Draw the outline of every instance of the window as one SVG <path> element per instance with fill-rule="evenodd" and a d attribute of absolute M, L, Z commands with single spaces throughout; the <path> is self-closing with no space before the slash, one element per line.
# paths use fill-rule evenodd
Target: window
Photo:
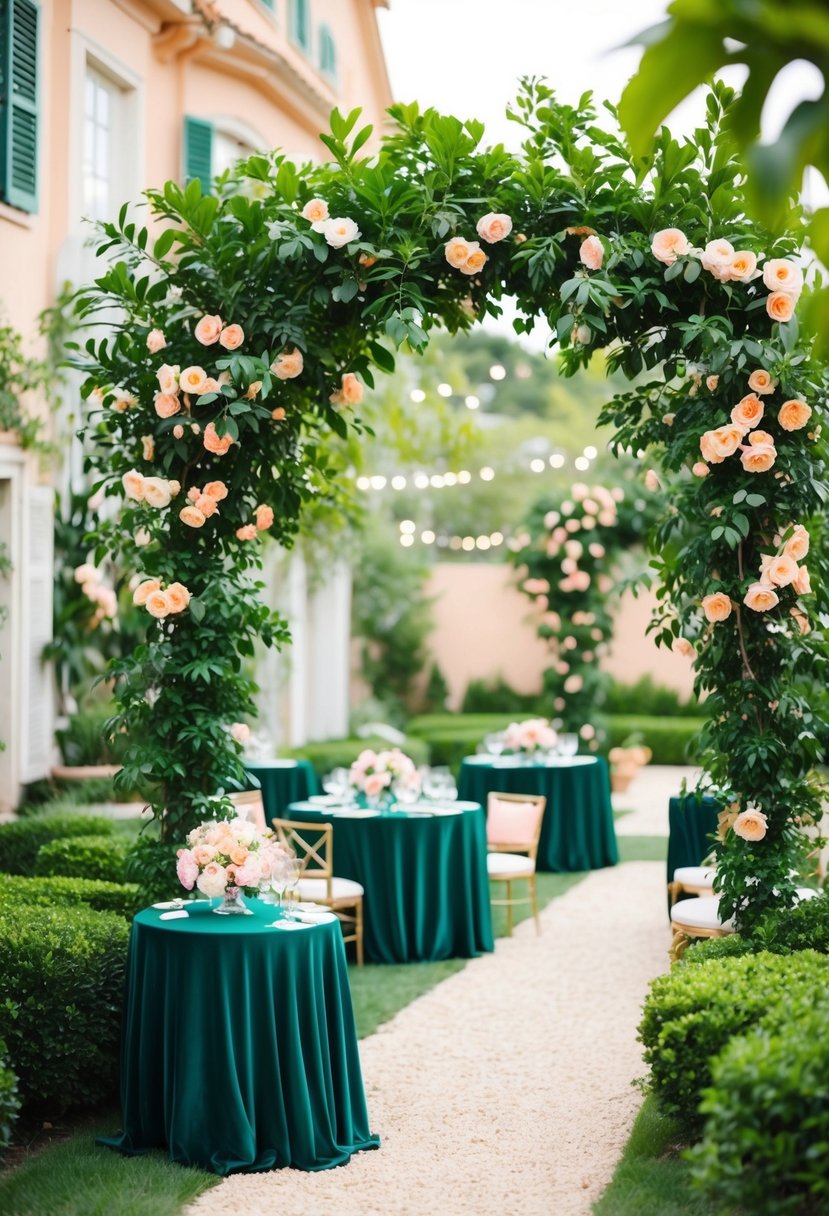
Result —
<path fill-rule="evenodd" d="M 332 33 L 327 25 L 321 25 L 319 32 L 319 56 L 321 72 L 333 82 L 337 81 L 337 72 L 336 47 Z"/>
<path fill-rule="evenodd" d="M 213 137 L 213 124 L 207 121 L 187 116 L 184 120 L 183 164 L 185 185 L 196 178 L 200 180 L 203 194 L 209 192 L 213 176 L 212 159 Z"/>
<path fill-rule="evenodd" d="M 38 76 L 39 6 L 31 0 L 0 0 L 0 197 L 11 205 L 32 213 L 37 211 L 38 165 Z"/>
<path fill-rule="evenodd" d="M 234 165 L 239 159 L 251 156 L 265 146 L 265 142 L 246 124 L 228 117 L 215 122 L 186 116 L 184 134 L 184 175 L 186 184 L 198 177 L 204 193 L 208 193 L 213 179 Z"/>
<path fill-rule="evenodd" d="M 82 206 L 84 216 L 97 220 L 112 219 L 121 202 L 124 186 L 118 179 L 116 160 L 120 143 L 119 136 L 121 99 L 121 90 L 116 84 L 88 64 L 84 82 L 83 156 L 82 165 Z"/>
<path fill-rule="evenodd" d="M 311 30 L 308 0 L 290 0 L 290 36 L 306 52 L 310 51 L 311 45 Z"/>

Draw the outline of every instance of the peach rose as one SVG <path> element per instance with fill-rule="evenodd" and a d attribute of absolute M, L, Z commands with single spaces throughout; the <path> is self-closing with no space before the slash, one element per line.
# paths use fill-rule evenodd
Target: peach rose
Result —
<path fill-rule="evenodd" d="M 773 557 L 765 563 L 762 570 L 763 580 L 768 582 L 775 586 L 785 586 L 794 582 L 798 572 L 798 567 L 794 559 L 784 553 Z"/>
<path fill-rule="evenodd" d="M 712 374 L 707 376 L 705 382 L 707 389 L 712 392 L 716 391 L 720 379 L 719 375 Z"/>
<path fill-rule="evenodd" d="M 302 209 L 301 214 L 303 218 L 310 222 L 316 231 L 321 231 L 322 222 L 329 218 L 329 210 L 327 202 L 320 198 L 316 197 L 309 200 Z"/>
<path fill-rule="evenodd" d="M 194 395 L 200 395 L 203 391 L 205 383 L 207 379 L 207 375 L 204 369 L 197 365 L 193 365 L 184 369 L 180 374 L 179 379 L 179 386 L 181 390 Z"/>
<path fill-rule="evenodd" d="M 290 351 L 282 352 L 271 365 L 270 369 L 278 379 L 283 380 L 295 378 L 302 373 L 304 365 L 303 355 L 298 349 L 294 348 Z"/>
<path fill-rule="evenodd" d="M 167 346 L 165 333 L 161 329 L 155 328 L 149 332 L 146 341 L 147 348 L 150 353 L 156 353 Z"/>
<path fill-rule="evenodd" d="M 271 418 L 275 421 L 281 421 L 285 419 L 286 413 L 284 407 L 277 407 L 271 411 Z"/>
<path fill-rule="evenodd" d="M 194 506 L 201 512 L 205 519 L 209 518 L 218 511 L 218 504 L 215 499 L 205 494 L 201 494 L 195 501 Z"/>
<path fill-rule="evenodd" d="M 196 486 L 191 486 L 187 492 L 187 498 L 189 502 L 195 504 L 203 492 Z"/>
<path fill-rule="evenodd" d="M 133 603 L 137 606 L 143 606 L 146 602 L 148 596 L 154 592 L 159 590 L 161 586 L 160 580 L 154 578 L 144 580 L 136 587 L 133 593 Z"/>
<path fill-rule="evenodd" d="M 144 605 L 148 612 L 156 619 L 164 619 L 170 614 L 170 603 L 166 592 L 159 589 L 150 592 L 146 599 Z"/>
<path fill-rule="evenodd" d="M 145 494 L 145 479 L 143 475 L 135 470 L 130 470 L 122 476 L 122 485 L 124 489 L 126 497 L 139 502 L 144 500 Z"/>
<path fill-rule="evenodd" d="M 173 432 L 172 432 L 175 439 L 178 440 L 182 439 L 184 435 L 184 428 L 181 424 L 174 425 Z"/>
<path fill-rule="evenodd" d="M 262 387 L 262 381 L 253 381 L 248 387 L 244 394 L 244 399 L 249 400 L 255 400 Z"/>
<path fill-rule="evenodd" d="M 766 312 L 774 321 L 782 323 L 788 322 L 793 317 L 796 301 L 796 297 L 786 292 L 780 291 L 774 291 L 766 298 Z"/>
<path fill-rule="evenodd" d="M 360 238 L 361 233 L 355 221 L 346 217 L 338 217 L 323 221 L 321 230 L 327 243 L 334 248 L 340 248 Z"/>
<path fill-rule="evenodd" d="M 212 453 L 220 456 L 226 454 L 234 442 L 230 435 L 218 436 L 214 422 L 209 422 L 205 428 L 203 437 L 203 441 L 205 449 Z"/>
<path fill-rule="evenodd" d="M 749 375 L 748 384 L 749 388 L 755 393 L 761 395 L 766 395 L 774 392 L 777 382 L 766 369 L 757 369 Z"/>
<path fill-rule="evenodd" d="M 719 239 L 707 243 L 700 259 L 704 269 L 722 281 L 726 281 L 730 276 L 730 267 L 735 250 L 728 240 Z"/>
<path fill-rule="evenodd" d="M 728 276 L 732 281 L 748 282 L 754 277 L 757 266 L 757 256 L 751 251 L 736 251 L 732 256 L 728 265 Z"/>
<path fill-rule="evenodd" d="M 691 246 L 685 234 L 677 228 L 667 228 L 656 233 L 652 239 L 651 250 L 654 256 L 660 261 L 667 265 L 673 264 L 676 260 L 678 255 L 684 255 L 690 252 Z"/>
<path fill-rule="evenodd" d="M 187 505 L 180 510 L 179 517 L 182 522 L 189 527 L 198 528 L 203 526 L 206 521 L 205 515 L 194 505 Z"/>
<path fill-rule="evenodd" d="M 244 525 L 237 529 L 235 534 L 238 540 L 245 541 L 255 540 L 257 536 L 257 530 L 255 525 L 251 523 L 250 524 Z"/>
<path fill-rule="evenodd" d="M 744 470 L 751 473 L 760 473 L 768 471 L 775 463 L 777 455 L 777 450 L 773 444 L 759 443 L 743 448 L 740 459 Z"/>
<path fill-rule="evenodd" d="M 162 393 L 170 394 L 174 394 L 178 392 L 178 379 L 180 369 L 178 365 L 171 365 L 163 364 L 156 374 L 160 389 Z"/>
<path fill-rule="evenodd" d="M 248 725 L 240 722 L 232 723 L 230 733 L 233 739 L 240 744 L 245 742 L 248 738 L 250 734 L 250 729 Z"/>
<path fill-rule="evenodd" d="M 223 328 L 219 337 L 219 344 L 225 349 L 231 351 L 238 349 L 244 341 L 244 332 L 241 326 L 237 324 L 231 324 Z"/>
<path fill-rule="evenodd" d="M 783 552 L 797 562 L 801 561 L 809 552 L 809 544 L 810 540 L 809 533 L 803 525 L 795 525 L 792 535 L 784 545 Z"/>
<path fill-rule="evenodd" d="M 472 242 L 460 237 L 452 237 L 445 245 L 445 257 L 450 266 L 459 269 L 464 266 L 472 253 L 480 248 L 479 242 Z"/>
<path fill-rule="evenodd" d="M 662 485 L 657 473 L 652 469 L 648 469 L 645 474 L 644 481 L 644 485 L 647 490 L 654 492 L 661 490 Z"/>
<path fill-rule="evenodd" d="M 716 592 L 703 597 L 701 604 L 706 619 L 711 623 L 718 623 L 724 621 L 732 614 L 732 604 L 730 598 L 722 592 Z"/>
<path fill-rule="evenodd" d="M 255 508 L 255 525 L 258 530 L 266 530 L 270 528 L 274 521 L 274 511 L 269 505 L 261 504 Z"/>
<path fill-rule="evenodd" d="M 161 509 L 169 505 L 172 497 L 169 484 L 166 480 L 158 477 L 147 477 L 144 482 L 145 500 L 150 507 Z"/>
<path fill-rule="evenodd" d="M 797 606 L 793 606 L 790 610 L 790 615 L 794 620 L 801 635 L 807 635 L 811 630 L 811 624 L 806 614 Z"/>
<path fill-rule="evenodd" d="M 673 640 L 671 647 L 672 651 L 684 657 L 689 657 L 693 656 L 695 652 L 692 643 L 687 639 L 683 637 L 678 637 Z"/>
<path fill-rule="evenodd" d="M 730 416 L 735 425 L 742 427 L 744 431 L 757 426 L 763 417 L 764 411 L 764 404 L 753 392 L 744 397 L 732 410 Z"/>
<path fill-rule="evenodd" d="M 181 404 L 177 393 L 167 393 L 159 392 L 154 399 L 154 406 L 156 414 L 163 419 L 173 416 L 181 410 Z"/>
<path fill-rule="evenodd" d="M 155 441 L 154 436 L 146 435 L 141 437 L 142 447 L 142 453 L 144 461 L 151 461 L 154 459 L 155 451 Z"/>
<path fill-rule="evenodd" d="M 229 492 L 224 482 L 220 480 L 216 480 L 205 484 L 203 494 L 219 502 L 223 500 L 227 497 Z"/>
<path fill-rule="evenodd" d="M 794 296 L 799 295 L 803 287 L 803 277 L 802 270 L 794 263 L 787 258 L 770 259 L 765 265 L 763 271 L 763 281 L 766 287 L 773 293 L 781 291 Z"/>
<path fill-rule="evenodd" d="M 166 591 L 170 612 L 175 614 L 183 611 L 188 607 L 191 597 L 189 590 L 182 583 L 176 582 L 169 585 Z"/>
<path fill-rule="evenodd" d="M 476 274 L 481 270 L 488 260 L 488 255 L 481 249 L 479 248 L 472 251 L 468 259 L 460 269 L 461 273 L 470 276 Z"/>
<path fill-rule="evenodd" d="M 170 492 L 172 498 L 177 497 L 181 489 L 181 485 L 179 481 L 175 479 L 171 479 L 167 482 Z"/>
<path fill-rule="evenodd" d="M 374 256 L 364 252 L 359 255 L 358 264 L 366 268 L 370 268 L 379 260 Z"/>
<path fill-rule="evenodd" d="M 778 422 L 784 430 L 793 431 L 801 429 L 807 424 L 812 412 L 811 408 L 805 403 L 797 399 L 791 399 L 782 405 L 778 413 Z"/>
<path fill-rule="evenodd" d="M 727 424 L 705 433 L 700 440 L 700 447 L 703 458 L 710 463 L 720 463 L 736 451 L 744 434 L 744 430 L 739 424 Z"/>
<path fill-rule="evenodd" d="M 342 374 L 341 381 L 341 389 L 331 394 L 328 400 L 333 404 L 344 404 L 355 405 L 360 403 L 363 399 L 364 388 L 355 374 L 350 372 Z"/>
<path fill-rule="evenodd" d="M 762 430 L 754 430 L 747 436 L 748 442 L 751 446 L 763 445 L 765 446 L 774 444 L 774 437 L 769 433 Z"/>
<path fill-rule="evenodd" d="M 512 220 L 509 215 L 502 213 L 487 213 L 477 222 L 476 229 L 478 236 L 488 243 L 497 243 L 510 235 L 513 227 Z"/>
<path fill-rule="evenodd" d="M 749 608 L 757 612 L 765 612 L 776 606 L 779 602 L 779 597 L 772 587 L 766 584 L 758 582 L 749 587 L 743 599 L 743 603 Z"/>
<path fill-rule="evenodd" d="M 797 595 L 804 595 L 811 594 L 812 590 L 808 568 L 805 566 L 799 566 L 795 577 L 791 583 Z"/>
<path fill-rule="evenodd" d="M 222 331 L 223 325 L 220 315 L 203 315 L 195 327 L 194 335 L 197 341 L 203 345 L 209 346 L 218 342 Z"/>
<path fill-rule="evenodd" d="M 761 840 L 766 836 L 768 827 L 767 816 L 758 810 L 754 809 L 749 809 L 737 815 L 732 824 L 732 829 L 736 835 L 750 842 L 756 842 Z"/>
<path fill-rule="evenodd" d="M 604 248 L 601 241 L 597 236 L 591 235 L 584 240 L 581 245 L 579 251 L 579 256 L 582 263 L 590 270 L 599 270 L 602 266 L 604 254 Z"/>
<path fill-rule="evenodd" d="M 217 379 L 207 376 L 201 389 L 201 395 L 204 395 L 208 393 L 218 393 L 221 389 L 221 385 Z"/>
<path fill-rule="evenodd" d="M 700 477 L 704 477 L 708 475 L 710 471 L 709 467 L 704 461 L 698 461 L 693 464 L 691 472 L 695 476 Z"/>

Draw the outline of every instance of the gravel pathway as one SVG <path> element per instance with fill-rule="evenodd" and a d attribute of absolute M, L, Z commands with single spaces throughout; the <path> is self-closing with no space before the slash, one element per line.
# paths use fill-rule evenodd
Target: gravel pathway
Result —
<path fill-rule="evenodd" d="M 499 940 L 495 954 L 478 959 L 413 1003 L 360 1045 L 372 1128 L 382 1136 L 381 1150 L 356 1154 L 347 1166 L 313 1174 L 290 1170 L 230 1176 L 187 1208 L 187 1216 L 271 1216 L 276 1212 L 296 1212 L 306 1216 L 429 1216 L 442 1210 L 452 1216 L 585 1216 L 610 1179 L 642 1098 L 630 1082 L 644 1071 L 635 1032 L 649 979 L 666 968 L 669 933 L 665 912 L 664 864 L 637 861 L 594 873 L 544 909 L 540 938 L 526 921 L 511 939 Z"/>

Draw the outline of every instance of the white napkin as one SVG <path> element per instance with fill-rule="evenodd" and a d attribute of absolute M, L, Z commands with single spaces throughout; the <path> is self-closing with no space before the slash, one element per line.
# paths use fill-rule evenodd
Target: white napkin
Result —
<path fill-rule="evenodd" d="M 161 920 L 170 920 L 183 918 L 188 919 L 189 915 L 187 911 L 182 909 L 173 911 L 163 912 L 160 917 Z"/>
<path fill-rule="evenodd" d="M 183 905 L 183 900 L 179 898 L 169 901 L 156 903 L 152 905 L 153 908 L 161 910 L 171 910 L 169 909 L 177 910 L 181 909 Z"/>

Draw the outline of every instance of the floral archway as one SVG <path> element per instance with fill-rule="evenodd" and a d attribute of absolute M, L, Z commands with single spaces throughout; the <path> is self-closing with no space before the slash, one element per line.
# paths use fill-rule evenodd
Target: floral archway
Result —
<path fill-rule="evenodd" d="M 198 182 L 148 192 L 150 227 L 142 227 L 123 209 L 117 222 L 103 226 L 100 250 L 112 258 L 109 272 L 78 296 L 82 323 L 122 318 L 76 353 L 87 378 L 89 465 L 120 510 L 97 529 L 97 553 L 114 553 L 141 577 L 135 596 L 155 621 L 146 644 L 115 666 L 120 712 L 113 725 L 129 734 L 124 782 L 150 784 L 163 838 L 173 840 L 198 820 L 203 800 L 243 779 L 237 725 L 254 711 L 246 666 L 256 643 L 285 644 L 288 630 L 258 599 L 261 534 L 291 545 L 308 504 L 339 493 L 325 452 L 329 438 L 360 430 L 358 406 L 403 343 L 420 351 L 435 325 L 461 331 L 514 296 L 523 329 L 544 315 L 559 338 L 563 367 L 574 374 L 599 347 L 632 384 L 605 409 L 613 449 L 653 450 L 673 479 L 668 511 L 655 531 L 655 560 L 661 580 L 658 638 L 668 645 L 681 636 L 695 652 L 697 687 L 710 695 L 706 764 L 711 781 L 730 808 L 719 864 L 724 910 L 748 922 L 770 905 L 791 903 L 801 827 L 819 814 L 819 795 L 809 775 L 819 751 L 817 724 L 797 681 L 826 662 L 815 611 L 823 605 L 823 577 L 812 591 L 806 565 L 810 520 L 823 509 L 821 411 L 827 380 L 797 326 L 799 218 L 782 234 L 759 232 L 744 216 L 737 168 L 723 123 L 731 92 L 720 85 L 709 95 L 707 125 L 681 144 L 663 130 L 651 163 L 634 161 L 619 136 L 598 126 L 590 103 L 563 107 L 543 83 L 525 80 L 511 116 L 526 129 L 521 154 L 480 146 L 484 128 L 410 105 L 391 109 L 395 128 L 372 157 L 360 158 L 372 131 L 335 111 L 325 142 L 332 161 L 298 168 L 278 154 L 251 157 L 204 196 Z M 812 574 L 824 574 L 813 549 Z"/>

